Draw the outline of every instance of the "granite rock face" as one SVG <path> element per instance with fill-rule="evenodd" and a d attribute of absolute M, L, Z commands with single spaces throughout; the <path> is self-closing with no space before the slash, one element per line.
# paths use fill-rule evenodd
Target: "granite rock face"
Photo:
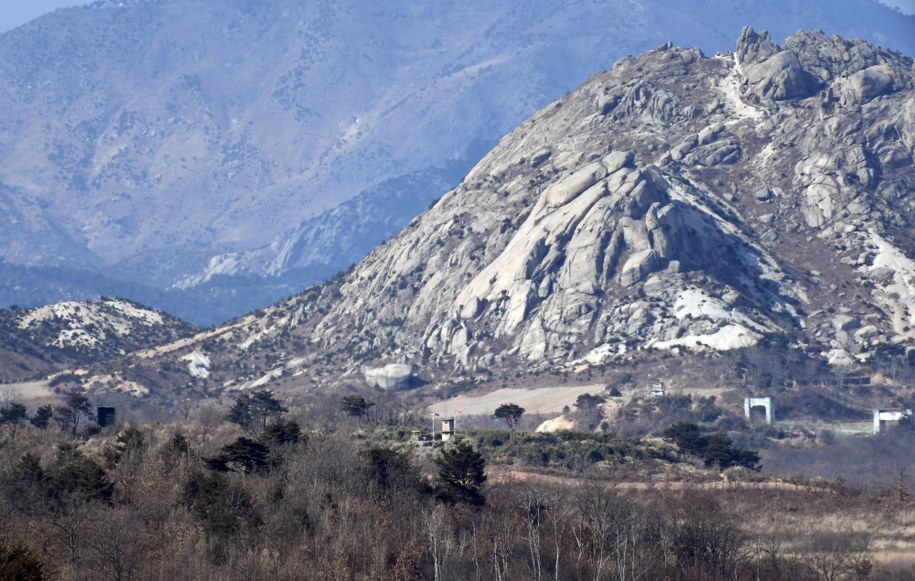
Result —
<path fill-rule="evenodd" d="M 912 59 L 866 43 L 800 32 L 778 47 L 767 34 L 744 29 L 734 52 L 707 57 L 697 50 L 665 46 L 641 56 L 626 58 L 538 113 L 507 136 L 450 193 L 343 276 L 217 332 L 224 346 L 213 367 L 220 382 L 244 381 L 219 374 L 231 361 L 254 354 L 288 353 L 279 363 L 303 373 L 349 373 L 398 361 L 412 364 L 417 374 L 494 372 L 514 366 L 543 367 L 590 365 L 634 358 L 643 350 L 666 349 L 683 353 L 740 349 L 778 333 L 838 366 L 868 359 L 880 345 L 905 344 L 915 339 L 915 198 L 915 96 Z"/>
<path fill-rule="evenodd" d="M 357 262 L 456 184 L 503 135 L 539 109 L 626 54 L 639 54 L 666 40 L 712 52 L 724 49 L 743 22 L 766 24 L 778 40 L 813 21 L 832 30 L 880 41 L 915 56 L 914 20 L 871 0 L 856 0 L 844 9 L 831 0 L 736 2 L 729 0 L 524 0 L 443 2 L 335 0 L 86 0 L 0 35 L 0 259 L 16 269 L 0 266 L 0 306 L 30 306 L 97 296 L 124 296 L 204 326 L 214 325 L 289 296 Z M 757 93 L 781 101 L 811 90 L 806 71 L 820 83 L 850 63 L 856 72 L 881 63 L 878 50 L 849 49 L 841 42 L 808 56 L 801 47 L 748 40 L 741 59 Z M 649 122 L 673 123 L 684 114 L 682 86 L 662 86 L 646 78 L 598 97 L 599 107 Z M 878 69 L 849 79 L 835 98 L 862 103 L 891 89 L 892 71 Z M 703 164 L 736 159 L 734 144 L 720 144 L 694 154 Z M 686 62 L 665 63 L 678 76 Z"/>

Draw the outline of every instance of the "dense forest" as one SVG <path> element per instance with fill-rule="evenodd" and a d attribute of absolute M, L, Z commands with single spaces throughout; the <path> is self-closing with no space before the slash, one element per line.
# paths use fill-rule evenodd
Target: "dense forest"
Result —
<path fill-rule="evenodd" d="M 415 439 L 409 427 L 368 420 L 366 399 L 344 397 L 334 418 L 318 420 L 305 411 L 289 410 L 269 390 L 243 394 L 218 417 L 98 428 L 85 399 L 70 393 L 62 404 L 30 415 L 21 404 L 3 404 L 0 450 L 0 579 L 363 579 L 370 580 L 649 579 L 910 579 L 915 573 L 912 557 L 913 516 L 911 494 L 905 478 L 855 486 L 841 479 L 779 478 L 756 471 L 759 456 L 734 445 L 730 437 L 682 421 L 668 427 L 661 437 L 622 436 L 609 431 L 534 434 L 521 430 L 475 429 L 447 442 Z M 899 437 L 915 444 L 915 431 L 904 425 Z"/>

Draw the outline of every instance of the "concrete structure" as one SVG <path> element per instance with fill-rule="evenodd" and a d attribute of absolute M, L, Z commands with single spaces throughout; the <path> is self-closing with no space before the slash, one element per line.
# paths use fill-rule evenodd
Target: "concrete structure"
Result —
<path fill-rule="evenodd" d="M 911 417 L 913 414 L 913 410 L 909 409 L 907 410 L 874 410 L 873 417 L 873 433 L 876 434 L 880 433 L 884 428 L 887 421 L 899 422 L 905 416 Z"/>
<path fill-rule="evenodd" d="M 653 397 L 663 397 L 666 393 L 665 387 L 663 381 L 659 380 L 655 380 L 651 386 L 650 395 Z"/>
<path fill-rule="evenodd" d="M 444 441 L 450 440 L 452 438 L 456 435 L 455 418 L 451 417 L 452 418 L 443 418 L 441 421 L 441 440 Z"/>
<path fill-rule="evenodd" d="M 760 407 L 765 410 L 766 424 L 771 426 L 774 422 L 774 407 L 771 397 L 757 398 L 747 397 L 744 402 L 745 416 L 747 420 L 751 420 L 751 409 Z"/>
<path fill-rule="evenodd" d="M 413 374 L 413 368 L 411 364 L 389 364 L 382 367 L 374 368 L 365 368 L 363 371 L 366 381 L 371 385 L 382 389 L 389 390 L 405 389 L 409 388 Z"/>

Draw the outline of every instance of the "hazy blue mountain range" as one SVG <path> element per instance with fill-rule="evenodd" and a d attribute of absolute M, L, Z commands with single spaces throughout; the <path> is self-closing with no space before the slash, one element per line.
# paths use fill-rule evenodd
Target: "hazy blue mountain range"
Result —
<path fill-rule="evenodd" d="M 770 30 L 777 42 L 800 27 L 866 39 L 915 55 L 915 20 L 871 1 L 692 1 L 675 4 L 657 1 L 477 2 L 312 2 L 233 0 L 108 1 L 51 14 L 0 36 L 0 210 L 7 219 L 0 237 L 0 253 L 7 276 L 0 285 L 0 303 L 26 305 L 105 294 L 126 294 L 200 324 L 214 323 L 288 295 L 356 261 L 449 189 L 518 122 L 628 53 L 639 53 L 666 43 L 698 47 L 708 54 L 732 48 L 742 24 Z"/>

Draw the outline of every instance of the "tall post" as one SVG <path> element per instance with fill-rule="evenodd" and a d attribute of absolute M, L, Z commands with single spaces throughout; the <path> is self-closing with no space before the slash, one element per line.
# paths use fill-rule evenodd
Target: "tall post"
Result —
<path fill-rule="evenodd" d="M 438 414 L 434 413 L 433 411 L 431 416 L 432 424 L 432 441 L 434 441 L 435 427 L 435 418 Z"/>

